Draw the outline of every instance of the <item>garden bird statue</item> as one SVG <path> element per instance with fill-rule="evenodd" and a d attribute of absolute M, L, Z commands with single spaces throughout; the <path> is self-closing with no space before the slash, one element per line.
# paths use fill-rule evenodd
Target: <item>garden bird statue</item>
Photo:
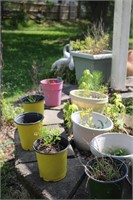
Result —
<path fill-rule="evenodd" d="M 73 70 L 74 68 L 74 63 L 73 58 L 71 54 L 71 52 L 72 48 L 70 44 L 66 44 L 63 49 L 63 55 L 64 57 L 59 59 L 53 63 L 51 67 L 51 71 L 53 71 L 56 67 L 58 72 L 59 71 L 64 67 L 69 67 L 70 70 Z"/>

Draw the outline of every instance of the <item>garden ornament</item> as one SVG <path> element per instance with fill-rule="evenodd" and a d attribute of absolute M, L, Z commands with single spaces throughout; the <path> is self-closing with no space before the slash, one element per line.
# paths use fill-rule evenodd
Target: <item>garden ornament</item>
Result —
<path fill-rule="evenodd" d="M 57 71 L 58 71 L 62 70 L 60 69 L 64 67 L 69 67 L 70 70 L 73 70 L 74 68 L 74 63 L 73 58 L 71 54 L 71 52 L 72 48 L 70 44 L 66 44 L 63 49 L 63 55 L 64 57 L 59 59 L 53 63 L 51 67 L 51 71 L 53 71 L 57 66 Z M 68 47 L 68 52 L 67 50 Z"/>

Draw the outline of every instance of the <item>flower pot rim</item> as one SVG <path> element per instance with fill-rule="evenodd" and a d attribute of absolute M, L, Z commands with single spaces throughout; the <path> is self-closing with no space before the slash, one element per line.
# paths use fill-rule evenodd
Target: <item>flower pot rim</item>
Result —
<path fill-rule="evenodd" d="M 42 101 L 44 101 L 44 96 L 40 94 L 34 94 L 36 95 L 32 94 L 34 95 L 28 95 L 20 99 L 21 104 L 22 103 L 29 104 L 33 104 L 38 103 Z M 30 102 L 28 101 L 28 97 L 31 97 L 29 96 L 36 97 L 37 96 L 41 98 L 41 99 L 35 102 Z"/>
<path fill-rule="evenodd" d="M 97 54 L 93 54 L 87 53 L 80 51 L 73 51 L 75 50 L 71 51 L 71 55 L 75 57 L 76 57 L 84 58 L 94 60 L 104 59 L 108 59 L 112 58 L 112 51 L 108 50 L 104 50 L 103 53 Z"/>
<path fill-rule="evenodd" d="M 102 100 L 106 100 L 107 99 L 108 101 L 108 95 L 104 94 L 102 94 L 99 92 L 92 90 L 78 89 L 74 90 L 71 90 L 70 92 L 70 96 L 74 97 L 78 97 L 80 99 L 84 99 L 89 100 L 93 101 L 91 100 L 95 101 Z M 99 95 L 103 97 L 100 98 L 95 98 L 91 97 L 93 98 L 80 96 L 74 93 L 78 91 L 81 92 L 84 91 L 82 92 L 86 91 L 87 93 L 87 91 L 93 94 L 94 93 Z"/>
<path fill-rule="evenodd" d="M 31 125 L 36 124 L 40 122 L 44 119 L 44 117 L 41 113 L 33 112 L 27 112 L 23 113 L 19 115 L 16 117 L 15 116 L 14 122 L 19 125 Z M 35 122 L 26 123 L 22 123 L 18 122 L 18 118 L 19 119 L 23 116 L 29 115 L 33 115 L 31 114 L 38 115 L 39 116 L 40 114 L 40 118 L 42 119 L 40 119 Z"/>
<path fill-rule="evenodd" d="M 112 155 L 99 151 L 98 150 L 95 146 L 94 148 L 94 144 L 93 144 L 95 140 L 98 142 L 98 140 L 100 137 L 109 136 L 109 137 L 112 136 L 116 136 L 116 137 L 121 135 L 126 138 L 127 137 L 128 138 L 132 138 L 133 140 L 133 136 L 122 133 L 114 132 L 110 132 L 108 133 L 104 133 L 94 137 L 91 141 L 90 144 L 90 150 L 93 149 L 94 150 L 100 154 L 102 155 L 100 156 L 108 156 L 114 158 L 121 159 L 125 159 L 129 158 L 129 159 L 133 158 L 133 154 L 123 155 L 119 156 L 115 155 Z M 119 143 L 118 146 L 120 146 Z"/>
<path fill-rule="evenodd" d="M 65 138 L 61 136 L 61 142 L 63 142 L 63 141 L 67 143 L 66 147 L 62 150 L 58 152 L 52 153 L 44 153 L 40 151 L 37 149 L 36 150 L 36 146 L 39 140 L 43 138 L 38 138 L 38 139 L 34 141 L 33 146 L 34 151 L 40 154 L 45 155 L 50 155 L 48 156 L 52 155 L 50 156 L 55 155 L 56 155 L 61 153 L 65 151 L 66 151 L 66 150 L 70 144 L 69 145 L 69 141 Z"/>
<path fill-rule="evenodd" d="M 72 122 L 73 122 L 78 125 L 86 129 L 100 131 L 102 130 L 103 131 L 107 130 L 106 131 L 112 130 L 111 129 L 113 128 L 113 124 L 112 120 L 107 117 L 104 115 L 100 113 L 96 112 L 92 112 L 92 115 L 101 116 L 102 116 L 107 119 L 110 123 L 110 126 L 106 128 L 101 129 L 99 128 L 95 128 L 87 127 L 79 123 L 73 119 L 75 115 L 79 115 L 80 112 L 83 112 L 81 111 L 76 111 L 78 112 L 74 112 L 71 116 L 71 118 Z"/>
<path fill-rule="evenodd" d="M 63 80 L 62 80 L 58 82 L 53 82 L 49 83 L 48 81 L 52 81 L 50 80 L 56 81 L 59 79 L 55 78 L 50 78 L 48 79 L 44 79 L 40 81 L 41 84 L 45 84 L 52 85 L 59 84 L 63 83 Z"/>
<path fill-rule="evenodd" d="M 85 172 L 87 176 L 93 180 L 101 183 L 106 183 L 104 184 L 109 183 L 116 183 L 122 180 L 126 177 L 127 177 L 128 173 L 128 168 L 126 164 L 124 164 L 126 163 L 121 160 L 117 158 L 112 158 L 112 159 L 117 161 L 122 164 L 123 164 L 126 170 L 125 174 L 123 175 L 119 178 L 115 180 L 112 180 L 108 181 L 110 180 L 105 181 L 96 179 L 90 175 L 88 173 L 86 169 L 87 165 L 90 165 L 88 164 L 96 160 L 97 159 L 106 158 L 110 158 L 110 156 L 108 156 L 104 157 L 94 158 L 90 160 L 86 163 Z"/>

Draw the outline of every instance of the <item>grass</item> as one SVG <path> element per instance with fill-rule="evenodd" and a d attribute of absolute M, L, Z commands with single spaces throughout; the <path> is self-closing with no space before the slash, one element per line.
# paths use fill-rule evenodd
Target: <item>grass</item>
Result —
<path fill-rule="evenodd" d="M 133 44 L 133 38 L 130 38 L 129 41 L 129 43 Z"/>
<path fill-rule="evenodd" d="M 3 86 L 4 96 L 10 101 L 11 101 L 17 98 L 21 95 L 24 95 L 27 91 L 32 90 L 35 82 L 39 85 L 40 80 L 47 78 L 50 76 L 54 76 L 56 74 L 50 74 L 50 68 L 52 63 L 63 56 L 63 46 L 67 43 L 69 43 L 69 40 L 73 38 L 81 36 L 83 24 L 81 23 L 73 23 L 67 22 L 63 24 L 55 22 L 46 23 L 42 24 L 37 24 L 32 21 L 28 21 L 26 26 L 18 26 L 19 28 L 15 30 L 12 30 L 12 26 L 8 31 L 6 28 L 2 30 L 3 55 L 4 64 L 3 73 Z M 34 73 L 33 69 L 33 65 L 35 65 L 37 69 L 37 74 Z"/>

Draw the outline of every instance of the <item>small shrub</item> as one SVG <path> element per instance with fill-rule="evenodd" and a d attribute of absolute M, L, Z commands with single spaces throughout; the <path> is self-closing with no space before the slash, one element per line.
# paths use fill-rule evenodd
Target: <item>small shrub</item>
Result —
<path fill-rule="evenodd" d="M 87 36 L 86 36 L 84 40 L 80 40 L 78 39 L 75 41 L 70 41 L 70 44 L 73 48 L 73 50 L 76 50 L 81 51 L 87 53 L 94 54 L 98 54 L 103 53 L 103 51 L 108 49 L 109 45 L 109 34 L 97 34 L 97 33 L 92 36 L 91 36 L 89 32 Z"/>
<path fill-rule="evenodd" d="M 23 109 L 21 107 L 17 106 L 15 106 L 11 103 L 7 102 L 5 98 L 2 96 L 1 102 L 2 114 L 2 121 L 9 122 L 13 122 L 15 117 L 20 114 L 23 113 Z"/>
<path fill-rule="evenodd" d="M 42 137 L 45 145 L 53 145 L 57 142 L 61 140 L 61 134 L 59 130 L 57 129 L 55 129 L 44 127 L 42 129 Z"/>
<path fill-rule="evenodd" d="M 126 110 L 126 114 L 133 115 L 133 98 L 132 97 L 128 99 L 123 99 L 123 103 L 125 106 Z"/>
<path fill-rule="evenodd" d="M 64 115 L 64 119 L 66 123 L 67 128 L 70 128 L 72 124 L 71 120 L 71 116 L 74 112 L 78 111 L 78 109 L 77 105 L 73 104 L 70 104 L 69 102 L 65 102 L 67 103 L 64 103 L 63 110 Z"/>
<path fill-rule="evenodd" d="M 96 70 L 91 73 L 87 68 L 86 70 L 84 70 L 83 74 L 79 81 L 79 89 L 83 89 L 90 90 L 98 91 L 102 93 L 106 93 L 107 91 L 107 87 L 102 84 L 103 82 L 103 76 L 102 72 Z"/>
<path fill-rule="evenodd" d="M 125 111 L 125 107 L 123 103 L 122 104 L 122 99 L 120 95 L 116 93 L 114 93 L 110 99 L 110 103 L 108 103 L 105 107 L 104 114 L 107 116 L 113 121 L 114 127 L 113 131 L 119 132 L 120 131 L 124 131 L 124 132 L 126 131 L 124 127 L 124 121 Z"/>

